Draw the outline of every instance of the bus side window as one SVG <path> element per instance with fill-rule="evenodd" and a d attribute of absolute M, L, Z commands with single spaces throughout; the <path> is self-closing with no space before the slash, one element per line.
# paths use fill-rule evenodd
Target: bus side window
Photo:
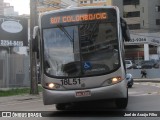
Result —
<path fill-rule="evenodd" d="M 130 37 L 129 29 L 127 24 L 125 20 L 122 18 L 120 18 L 122 31 L 122 35 L 124 40 L 126 41 L 130 41 L 131 38 Z"/>

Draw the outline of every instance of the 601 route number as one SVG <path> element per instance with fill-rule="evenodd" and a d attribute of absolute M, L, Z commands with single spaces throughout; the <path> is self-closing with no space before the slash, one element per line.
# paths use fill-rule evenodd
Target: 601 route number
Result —
<path fill-rule="evenodd" d="M 61 81 L 62 85 L 74 85 L 81 84 L 81 82 L 80 78 L 75 78 L 71 79 L 67 78 L 68 79 L 62 79 Z"/>

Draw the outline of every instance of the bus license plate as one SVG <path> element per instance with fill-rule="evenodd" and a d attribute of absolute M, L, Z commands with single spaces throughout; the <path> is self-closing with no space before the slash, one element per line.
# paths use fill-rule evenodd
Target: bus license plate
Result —
<path fill-rule="evenodd" d="M 87 90 L 82 90 L 84 91 L 76 91 L 75 95 L 76 97 L 80 97 L 91 96 L 91 91 Z"/>

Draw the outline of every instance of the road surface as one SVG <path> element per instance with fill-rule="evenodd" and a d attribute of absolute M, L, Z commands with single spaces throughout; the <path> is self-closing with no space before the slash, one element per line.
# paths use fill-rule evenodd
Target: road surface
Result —
<path fill-rule="evenodd" d="M 132 117 L 120 117 L 121 116 L 126 112 L 127 114 L 137 112 L 142 112 L 146 111 L 153 112 L 153 116 L 156 112 L 157 110 L 159 115 L 160 115 L 160 101 L 159 103 L 160 97 L 160 85 L 155 83 L 135 83 L 132 88 L 129 88 L 129 100 L 127 109 L 123 110 L 116 109 L 116 107 L 113 101 L 109 100 L 110 101 L 100 101 L 81 103 L 75 104 L 68 106 L 68 110 L 66 111 L 58 111 L 56 110 L 54 105 L 50 105 L 44 106 L 43 103 L 42 96 L 41 94 L 35 97 L 31 96 L 29 96 L 23 99 L 19 99 L 17 95 L 17 97 L 12 97 L 13 101 L 9 96 L 7 101 L 0 101 L 0 111 L 32 111 L 36 111 L 34 112 L 41 111 L 49 111 L 47 112 L 42 112 L 44 116 L 50 117 L 55 120 L 67 120 L 81 119 L 82 117 L 87 120 L 92 119 L 98 120 L 101 119 L 108 118 L 108 117 L 113 120 L 124 120 L 135 119 Z M 158 120 L 157 117 L 154 117 L 153 120 Z M 151 117 L 147 117 L 147 119 L 152 119 Z M 143 117 L 139 117 L 142 119 L 140 120 L 143 120 Z M 114 117 L 116 116 L 120 116 L 118 117 Z M 51 118 L 46 118 L 49 119 Z"/>

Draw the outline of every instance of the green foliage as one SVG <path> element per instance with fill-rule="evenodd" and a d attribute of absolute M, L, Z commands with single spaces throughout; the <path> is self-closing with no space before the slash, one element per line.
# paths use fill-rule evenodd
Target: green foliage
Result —
<path fill-rule="evenodd" d="M 7 96 L 19 95 L 28 94 L 30 93 L 30 88 L 11 88 L 13 89 L 5 90 L 0 90 L 0 97 Z M 40 86 L 38 86 L 38 91 L 41 92 L 42 91 L 42 87 Z"/>

